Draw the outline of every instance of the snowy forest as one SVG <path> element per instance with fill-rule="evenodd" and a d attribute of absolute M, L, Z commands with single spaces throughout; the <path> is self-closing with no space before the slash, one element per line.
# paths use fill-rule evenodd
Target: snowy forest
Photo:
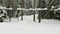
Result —
<path fill-rule="evenodd" d="M 14 8 L 11 10 L 5 10 L 6 14 L 5 14 L 4 18 L 7 18 L 8 15 L 9 21 L 11 21 L 11 18 L 17 18 L 21 16 L 21 20 L 23 20 L 24 16 L 23 18 L 24 15 L 28 16 L 29 15 L 33 15 L 33 21 L 35 21 L 35 15 L 38 14 L 38 16 L 37 16 L 39 23 L 41 19 L 56 19 L 60 20 L 60 9 L 59 11 L 60 5 L 60 0 L 0 0 L 0 6 L 8 8 Z M 30 9 L 30 8 L 35 9 L 38 8 L 36 9 L 41 8 L 47 8 L 47 10 L 17 10 L 17 8 L 19 8 Z M 56 9 L 58 10 L 53 10 Z M 3 20 L 2 18 L 1 20 Z M 51 11 L 51 9 L 52 9 L 52 10 Z"/>
<path fill-rule="evenodd" d="M 60 0 L 0 0 L 0 34 L 60 34 Z"/>

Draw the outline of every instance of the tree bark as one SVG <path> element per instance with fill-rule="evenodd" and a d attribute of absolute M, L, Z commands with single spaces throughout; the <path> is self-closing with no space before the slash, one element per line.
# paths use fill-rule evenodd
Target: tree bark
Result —
<path fill-rule="evenodd" d="M 20 2 L 21 8 L 24 8 L 24 0 L 21 0 Z M 21 10 L 21 20 L 23 20 L 23 10 Z"/>
<path fill-rule="evenodd" d="M 38 14 L 38 21 L 40 24 L 41 20 L 41 11 L 39 9 Z M 38 8 L 41 8 L 41 1 L 43 0 L 38 0 Z"/>
<path fill-rule="evenodd" d="M 35 0 L 32 0 L 32 8 L 35 9 Z M 33 20 L 35 23 L 35 11 L 33 11 Z"/>

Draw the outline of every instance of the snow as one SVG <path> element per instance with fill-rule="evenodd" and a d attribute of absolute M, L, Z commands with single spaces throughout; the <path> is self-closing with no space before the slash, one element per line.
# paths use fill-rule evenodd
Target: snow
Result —
<path fill-rule="evenodd" d="M 33 20 L 33 15 L 31 16 L 32 15 L 28 16 L 24 16 L 24 20 L 22 21 L 19 19 L 22 17 L 16 18 L 12 18 L 13 21 L 9 22 L 6 22 L 0 23 L 0 34 L 60 34 L 60 21 L 59 20 L 49 19 L 41 19 L 41 23 L 38 23 L 37 16 L 36 14 L 36 21 L 35 22 L 31 20 Z"/>
<path fill-rule="evenodd" d="M 0 9 L 5 10 L 12 10 L 14 8 L 9 7 L 11 8 L 7 8 L 0 5 Z"/>
<path fill-rule="evenodd" d="M 0 9 L 5 9 L 7 8 L 0 5 Z"/>
<path fill-rule="evenodd" d="M 17 18 L 12 18 L 10 23 L 9 21 L 8 23 L 8 20 L 2 23 L 1 21 L 0 23 L 0 34 L 60 34 L 60 21 L 59 20 L 49 19 L 41 19 L 41 21 L 42 22 L 38 23 L 37 14 L 36 17 L 36 21 L 34 23 L 33 19 L 33 15 L 31 16 L 24 16 L 24 20 L 23 21 L 19 20 L 21 19 L 21 17 Z M 2 8 L 2 5 L 1 7 L 0 5 L 1 9 L 5 9 L 7 8 Z M 34 10 L 39 10 L 37 9 L 33 9 Z M 29 9 L 29 10 L 33 10 L 31 9 Z M 11 7 L 10 9 L 12 9 Z M 45 9 L 46 9 L 46 8 L 45 7 Z"/>
<path fill-rule="evenodd" d="M 60 21 L 59 20 L 49 19 L 41 19 L 41 21 L 42 22 L 38 23 L 37 14 L 36 17 L 36 21 L 34 23 L 33 19 L 33 15 L 31 16 L 24 16 L 24 20 L 23 21 L 19 20 L 21 19 L 21 17 L 17 18 L 12 18 L 10 23 L 9 21 L 8 23 L 8 19 L 7 21 L 2 23 L 1 21 L 0 23 L 0 34 L 60 34 Z M 46 8 L 45 7 L 45 9 L 46 9 Z"/>
<path fill-rule="evenodd" d="M 35 9 L 31 8 L 27 9 L 23 8 L 17 8 L 17 10 L 23 10 L 27 11 L 32 10 L 47 10 L 47 8 L 33 8 Z M 0 9 L 7 10 L 12 10 L 13 8 L 12 7 L 8 8 L 4 7 L 0 5 Z M 53 9 L 56 11 L 60 10 L 60 8 L 56 8 L 58 9 Z M 51 10 L 55 7 L 53 6 L 52 6 Z"/>
<path fill-rule="evenodd" d="M 51 8 L 55 8 L 53 5 Z"/>
<path fill-rule="evenodd" d="M 23 10 L 27 11 L 32 10 L 47 10 L 47 8 L 31 8 L 27 9 L 23 8 L 17 8 L 17 10 Z"/>

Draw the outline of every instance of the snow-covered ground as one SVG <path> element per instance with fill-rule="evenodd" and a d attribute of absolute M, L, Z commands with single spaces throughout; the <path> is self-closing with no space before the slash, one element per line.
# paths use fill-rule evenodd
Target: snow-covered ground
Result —
<path fill-rule="evenodd" d="M 37 21 L 33 22 L 33 15 L 31 16 L 24 16 L 24 20 L 22 21 L 21 21 L 19 16 L 19 19 L 15 18 L 17 19 L 14 18 L 13 17 L 11 22 L 6 22 L 0 23 L 0 34 L 60 34 L 60 21 L 59 20 L 49 19 L 41 19 L 41 22 L 39 24 L 36 16 L 36 20 Z"/>

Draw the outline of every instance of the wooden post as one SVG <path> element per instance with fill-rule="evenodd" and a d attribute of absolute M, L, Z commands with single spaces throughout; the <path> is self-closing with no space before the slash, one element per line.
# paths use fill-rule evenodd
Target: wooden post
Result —
<path fill-rule="evenodd" d="M 41 20 L 41 13 L 39 9 L 38 14 L 38 21 L 40 24 Z M 41 8 L 41 0 L 38 0 L 38 8 Z"/>
<path fill-rule="evenodd" d="M 24 8 L 24 0 L 21 0 L 20 2 L 21 8 Z M 23 10 L 21 10 L 21 20 L 23 20 Z"/>
<path fill-rule="evenodd" d="M 35 0 L 32 0 L 32 8 L 35 8 Z M 35 10 L 33 13 L 33 20 L 35 23 Z"/>

